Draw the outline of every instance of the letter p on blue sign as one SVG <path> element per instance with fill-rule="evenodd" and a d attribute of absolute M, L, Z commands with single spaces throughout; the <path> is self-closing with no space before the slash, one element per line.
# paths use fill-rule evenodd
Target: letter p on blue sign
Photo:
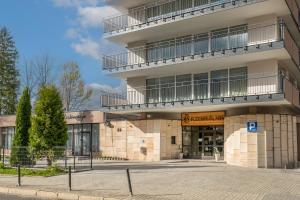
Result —
<path fill-rule="evenodd" d="M 250 132 L 257 132 L 257 122 L 247 122 L 247 131 Z"/>

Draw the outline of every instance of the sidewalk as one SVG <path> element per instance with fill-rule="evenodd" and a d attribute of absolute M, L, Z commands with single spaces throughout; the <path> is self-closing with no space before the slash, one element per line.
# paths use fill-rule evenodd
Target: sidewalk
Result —
<path fill-rule="evenodd" d="M 196 199 L 256 199 L 260 200 L 277 199 L 300 199 L 300 170 L 262 169 L 252 169 L 229 166 L 223 163 L 192 161 L 188 162 L 166 161 L 149 163 L 114 161 L 99 161 L 94 168 L 94 170 L 72 174 L 72 193 L 68 192 L 68 175 L 45 178 L 46 177 L 22 177 L 22 189 L 45 191 L 49 192 L 62 193 L 59 197 L 69 197 L 67 199 L 78 199 L 79 194 L 82 198 L 80 199 L 91 199 L 91 196 L 98 197 L 97 199 L 105 199 L 109 198 L 120 199 L 163 199 L 167 200 Z M 17 177 L 11 176 L 0 176 L 0 187 L 5 187 L 16 188 Z M 128 186 L 125 168 L 130 168 L 134 196 L 129 198 Z M 51 194 L 39 192 L 39 195 L 46 196 Z M 34 193 L 38 191 L 28 191 L 28 193 Z M 70 196 L 69 194 L 78 195 L 76 196 Z M 6 192 L 4 191 L 0 188 L 0 192 Z"/>

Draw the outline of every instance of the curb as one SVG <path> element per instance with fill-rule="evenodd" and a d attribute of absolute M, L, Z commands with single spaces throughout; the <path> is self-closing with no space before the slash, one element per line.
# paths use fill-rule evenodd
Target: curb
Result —
<path fill-rule="evenodd" d="M 33 197 L 34 198 L 46 199 L 69 200 L 118 200 L 120 199 L 111 198 L 99 197 L 91 196 L 79 195 L 74 193 L 58 192 L 53 192 L 38 190 L 28 189 L 14 188 L 4 187 L 0 187 L 0 194 L 14 195 L 19 196 Z"/>

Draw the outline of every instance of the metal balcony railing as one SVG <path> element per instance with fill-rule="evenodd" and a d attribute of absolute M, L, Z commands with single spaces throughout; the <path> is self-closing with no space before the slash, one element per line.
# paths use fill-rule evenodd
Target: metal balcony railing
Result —
<path fill-rule="evenodd" d="M 127 14 L 124 14 L 104 19 L 104 32 L 107 33 L 119 32 L 121 30 L 131 30 L 135 28 L 139 28 L 143 25 L 148 25 L 153 22 L 157 22 L 159 20 L 167 21 L 169 19 L 176 19 L 176 17 L 184 17 L 188 14 L 193 15 L 202 14 L 228 8 L 237 7 L 241 6 L 266 1 L 264 0 L 172 0 L 162 3 L 160 1 L 154 2 L 149 5 L 143 6 L 138 8 L 130 9 Z"/>
<path fill-rule="evenodd" d="M 188 56 L 202 55 L 207 53 L 225 51 L 225 50 L 243 48 L 253 45 L 283 41 L 286 30 L 285 24 L 281 20 L 277 23 L 267 25 L 263 24 L 247 25 L 242 25 L 214 31 L 208 33 L 204 33 L 157 42 L 134 48 L 128 49 L 127 51 L 113 55 L 103 56 L 103 69 L 108 70 L 136 65 L 147 64 L 154 62 L 165 61 Z"/>
<path fill-rule="evenodd" d="M 217 79 L 192 81 L 176 82 L 171 82 L 163 84 L 149 85 L 145 87 L 138 87 L 127 90 L 127 95 L 123 96 L 119 94 L 106 94 L 101 97 L 102 107 L 108 107 L 130 105 L 156 104 L 161 103 L 168 103 L 194 100 L 217 99 L 228 97 L 236 97 L 256 95 L 262 95 L 283 93 L 284 83 L 285 78 L 281 75 L 259 76 L 254 74 L 246 76 L 249 78 L 244 78 L 240 76 L 222 77 Z"/>

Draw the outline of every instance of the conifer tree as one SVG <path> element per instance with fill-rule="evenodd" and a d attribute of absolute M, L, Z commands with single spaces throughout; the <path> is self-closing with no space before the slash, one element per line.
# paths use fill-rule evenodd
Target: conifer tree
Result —
<path fill-rule="evenodd" d="M 18 75 L 18 71 L 16 67 L 17 57 L 18 59 L 18 53 L 13 39 L 8 30 L 5 27 L 1 28 L 0 26 L 0 84 L 0 114 L 15 114 L 17 101 L 17 93 L 19 85 Z"/>
<path fill-rule="evenodd" d="M 23 92 L 18 104 L 16 119 L 16 132 L 13 138 L 13 141 L 11 157 L 10 161 L 12 165 L 19 164 L 23 165 L 27 165 L 31 163 L 30 160 L 29 152 L 28 148 L 29 142 L 29 132 L 31 125 L 31 105 L 29 89 L 26 87 Z"/>
<path fill-rule="evenodd" d="M 31 147 L 35 150 L 35 156 L 40 157 L 46 157 L 49 166 L 51 166 L 54 159 L 58 156 L 63 153 L 62 148 L 66 145 L 68 137 L 67 132 L 67 126 L 65 121 L 63 107 L 62 102 L 59 91 L 54 85 L 45 85 L 40 88 L 36 102 L 34 112 L 35 113 L 32 119 L 32 125 L 30 133 L 30 143 Z"/>

